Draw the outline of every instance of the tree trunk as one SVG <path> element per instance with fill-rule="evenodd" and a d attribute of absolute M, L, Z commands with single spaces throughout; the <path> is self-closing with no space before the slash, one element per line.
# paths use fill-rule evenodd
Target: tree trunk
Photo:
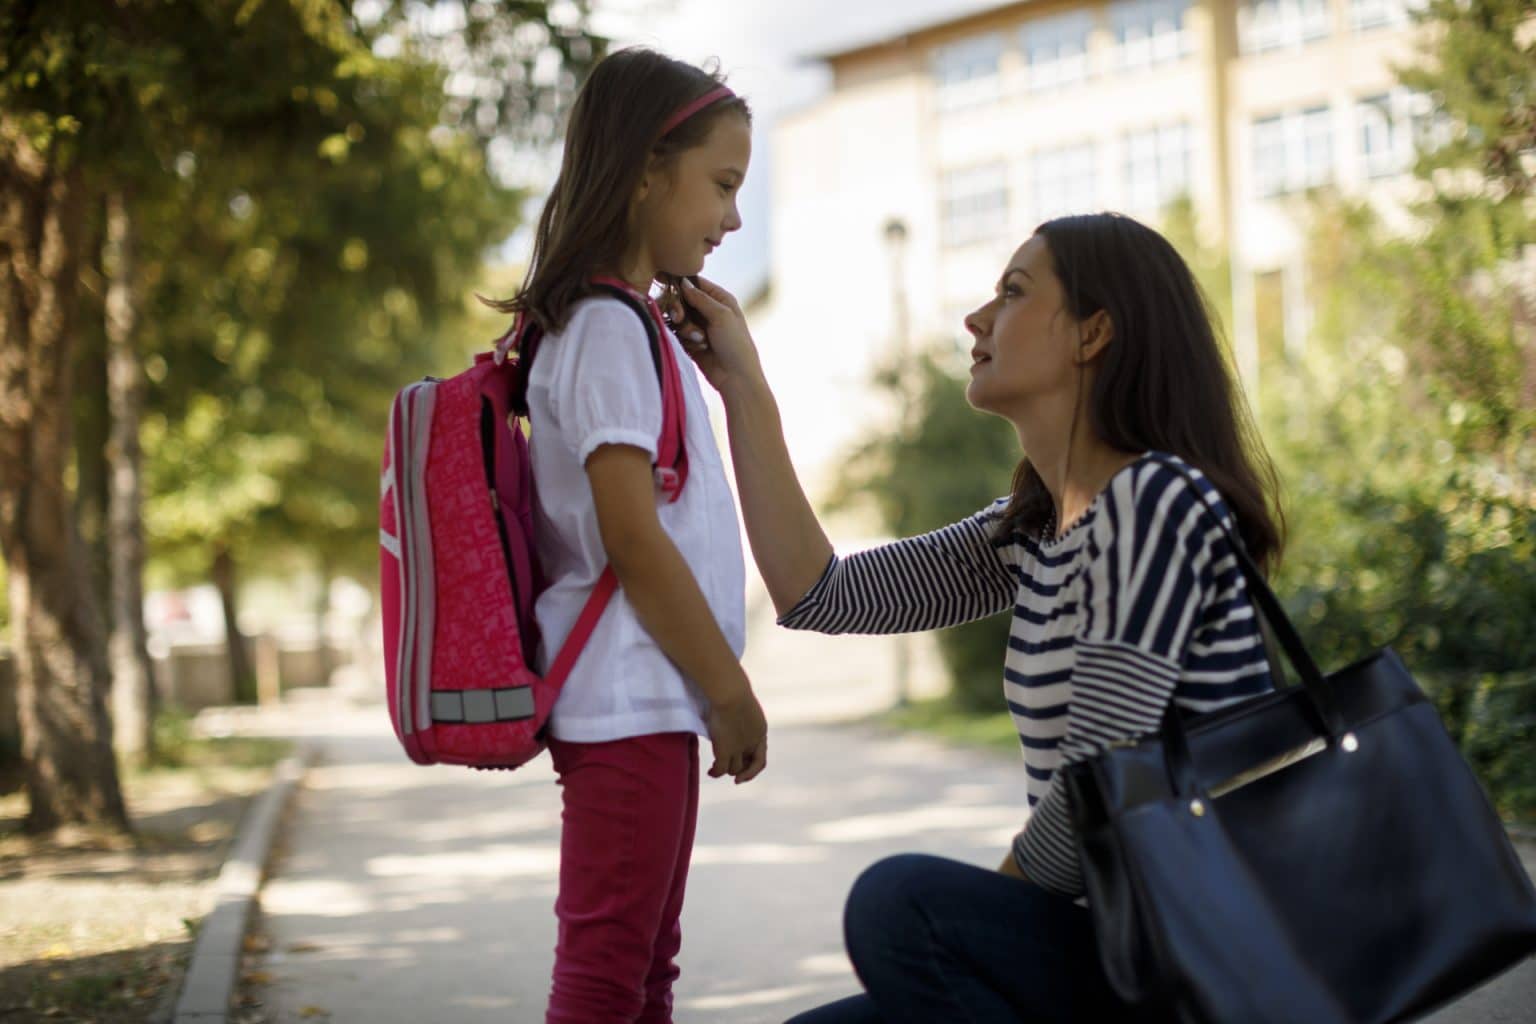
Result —
<path fill-rule="evenodd" d="M 213 581 L 220 594 L 225 622 L 228 656 L 234 699 L 239 702 L 254 702 L 257 696 L 251 660 L 246 641 L 238 626 L 238 592 L 234 559 L 226 543 L 220 541 L 215 547 L 212 568 Z"/>
<path fill-rule="evenodd" d="M 38 833 L 71 822 L 98 824 L 125 832 L 130 830 L 111 746 L 111 726 L 106 704 L 109 677 L 101 618 L 64 477 L 71 446 L 71 360 L 85 198 L 82 173 L 34 147 L 13 119 L 0 114 L 0 546 L 9 570 L 22 753 L 30 809 L 24 827 Z"/>
<path fill-rule="evenodd" d="M 127 196 L 119 189 L 107 195 L 104 267 L 108 283 L 105 306 L 106 331 L 108 342 L 108 388 L 111 422 L 107 454 L 110 476 L 108 531 L 112 610 L 109 649 L 113 690 L 114 743 L 120 754 L 137 763 L 154 757 L 153 722 L 157 704 L 153 667 L 148 653 L 143 598 L 145 547 L 142 526 L 142 454 L 139 437 L 144 391 L 137 331 L 140 303 L 134 251 L 134 227 Z"/>
<path fill-rule="evenodd" d="M 73 363 L 75 398 L 73 403 L 74 455 L 77 477 L 74 495 L 76 522 L 83 540 L 99 609 L 103 612 L 104 627 L 110 632 L 112 612 L 108 516 L 110 483 L 107 456 L 110 425 L 106 342 L 101 330 L 87 329 L 76 314 Z M 85 243 L 87 252 L 102 249 L 99 238 L 91 238 Z"/>

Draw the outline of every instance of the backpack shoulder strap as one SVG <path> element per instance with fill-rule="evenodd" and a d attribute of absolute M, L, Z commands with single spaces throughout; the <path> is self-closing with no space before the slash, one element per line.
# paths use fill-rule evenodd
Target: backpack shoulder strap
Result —
<path fill-rule="evenodd" d="M 646 332 L 651 356 L 661 389 L 664 424 L 658 440 L 656 467 L 656 483 L 670 501 L 676 501 L 688 476 L 688 462 L 686 448 L 686 410 L 680 370 L 671 345 L 666 344 L 665 321 L 654 299 L 641 295 L 620 279 L 604 275 L 592 278 L 591 283 L 598 292 L 623 302 L 639 317 Z M 512 367 L 509 407 L 519 417 L 528 417 L 527 388 L 532 366 L 544 333 L 531 319 L 520 316 L 511 329 L 496 342 L 495 355 L 499 363 L 515 350 L 517 357 Z"/>
<path fill-rule="evenodd" d="M 688 464 L 685 441 L 686 413 L 680 370 L 671 345 L 667 343 L 665 321 L 655 300 L 649 296 L 641 296 L 622 280 L 601 275 L 591 282 L 601 291 L 624 302 L 641 320 L 647 334 L 653 363 L 658 375 L 662 396 L 663 424 L 658 443 L 656 482 L 670 502 L 677 500 L 688 475 Z"/>

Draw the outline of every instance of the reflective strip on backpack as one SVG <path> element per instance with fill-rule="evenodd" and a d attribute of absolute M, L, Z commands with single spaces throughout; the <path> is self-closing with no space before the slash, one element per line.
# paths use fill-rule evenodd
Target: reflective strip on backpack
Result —
<path fill-rule="evenodd" d="M 535 705 L 531 686 L 508 688 L 455 691 L 435 691 L 430 695 L 433 722 L 473 724 L 524 720 L 535 716 Z"/>
<path fill-rule="evenodd" d="M 407 551 L 412 559 L 415 578 L 413 620 L 414 629 L 410 695 L 415 695 L 415 719 L 418 729 L 425 729 L 430 718 L 429 699 L 435 630 L 435 568 L 426 485 L 426 473 L 437 390 L 436 382 L 424 379 L 414 390 L 408 439 L 410 454 L 404 468 L 408 467 L 407 475 L 397 481 L 397 486 L 405 485 L 409 497 L 403 529 L 408 540 Z"/>

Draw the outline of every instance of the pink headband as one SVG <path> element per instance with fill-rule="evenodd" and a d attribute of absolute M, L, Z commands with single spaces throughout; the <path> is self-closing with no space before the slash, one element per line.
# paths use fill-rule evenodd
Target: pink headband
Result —
<path fill-rule="evenodd" d="M 705 108 L 727 98 L 735 98 L 735 93 L 726 86 L 719 86 L 687 104 L 672 114 L 664 124 L 660 134 L 663 138 L 684 122 Z"/>

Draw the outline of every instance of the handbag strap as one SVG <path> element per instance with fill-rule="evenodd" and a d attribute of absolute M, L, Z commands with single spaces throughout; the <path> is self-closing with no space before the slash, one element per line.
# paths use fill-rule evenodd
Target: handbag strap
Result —
<path fill-rule="evenodd" d="M 1270 627 L 1285 656 L 1296 672 L 1320 723 L 1330 738 L 1335 739 L 1346 731 L 1338 703 L 1318 666 L 1264 575 L 1227 519 L 1219 514 L 1194 476 L 1181 459 L 1165 463 L 1181 474 L 1190 485 L 1198 501 L 1223 532 L 1233 550 L 1248 586 L 1250 598 L 1257 612 Z"/>

